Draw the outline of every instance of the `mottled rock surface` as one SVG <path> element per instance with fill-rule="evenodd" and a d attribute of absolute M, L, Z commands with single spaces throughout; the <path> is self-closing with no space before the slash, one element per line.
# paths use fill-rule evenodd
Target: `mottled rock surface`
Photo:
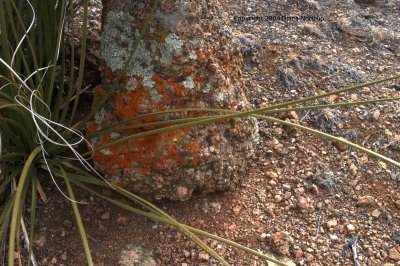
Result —
<path fill-rule="evenodd" d="M 151 252 L 150 252 L 143 250 L 141 246 L 128 245 L 125 249 L 121 251 L 119 260 L 118 265 L 121 266 L 156 266 L 157 264 L 153 258 L 152 259 Z"/>
<path fill-rule="evenodd" d="M 126 119 L 151 112 L 183 108 L 221 108 L 233 110 L 249 110 L 247 101 L 242 89 L 241 73 L 242 59 L 240 44 L 227 24 L 218 6 L 212 1 L 161 1 L 148 32 L 140 42 L 136 52 L 121 82 L 122 87 L 115 91 L 106 105 L 88 125 L 89 133 Z M 145 137 L 109 147 L 96 152 L 94 158 L 96 167 L 104 173 L 108 179 L 133 191 L 159 199 L 187 200 L 195 189 L 205 192 L 233 189 L 246 169 L 246 158 L 253 153 L 253 145 L 258 137 L 257 123 L 251 119 L 221 121 L 216 124 L 193 127 Z M 102 97 L 128 57 L 134 41 L 138 38 L 153 1 L 127 1 L 104 1 L 102 44 L 102 55 L 105 65 L 103 71 L 103 87 L 96 89 L 94 104 Z M 133 121 L 131 125 L 169 119 L 177 119 L 208 114 L 206 113 L 187 112 L 153 117 L 149 117 Z M 96 147 L 127 135 L 143 131 L 143 129 L 130 129 L 94 138 L 91 143 Z M 145 130 L 156 128 L 149 126 Z"/>

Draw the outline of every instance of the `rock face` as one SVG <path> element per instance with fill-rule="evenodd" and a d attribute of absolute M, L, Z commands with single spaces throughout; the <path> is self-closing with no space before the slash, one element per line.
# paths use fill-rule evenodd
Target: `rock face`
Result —
<path fill-rule="evenodd" d="M 148 31 L 140 42 L 132 61 L 122 79 L 120 88 L 114 92 L 107 103 L 87 126 L 89 133 L 128 118 L 152 112 L 183 108 L 221 108 L 233 110 L 247 110 L 249 106 L 242 89 L 241 72 L 242 57 L 240 53 L 240 44 L 227 24 L 221 12 L 213 1 L 176 0 L 167 0 L 160 3 Z M 252 154 L 254 144 L 258 138 L 258 128 L 254 119 L 246 118 L 187 128 L 141 138 L 109 147 L 96 152 L 94 157 L 95 165 L 110 180 L 133 191 L 159 199 L 185 200 L 189 198 L 194 190 L 209 192 L 231 189 L 239 182 L 239 176 L 246 170 L 246 158 Z M 104 59 L 103 80 L 103 87 L 96 90 L 94 104 L 98 101 L 110 85 L 112 80 L 122 68 L 151 8 L 153 1 L 142 0 L 138 1 L 123 0 L 119 1 L 103 1 L 102 59 Z M 100 136 L 91 140 L 94 147 L 99 146 L 124 136 L 156 128 L 152 125 L 142 129 L 130 129 Z M 185 112 L 145 118 L 131 122 L 133 126 L 138 124 L 170 119 L 190 118 L 209 113 Z"/>

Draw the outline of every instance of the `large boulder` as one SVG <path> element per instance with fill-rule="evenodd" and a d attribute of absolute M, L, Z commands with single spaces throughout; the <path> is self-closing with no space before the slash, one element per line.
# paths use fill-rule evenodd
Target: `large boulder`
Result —
<path fill-rule="evenodd" d="M 94 120 L 87 124 L 89 133 L 120 121 L 139 115 L 157 111 L 194 107 L 221 108 L 233 110 L 248 110 L 249 106 L 243 91 L 241 77 L 241 60 L 240 45 L 233 32 L 227 25 L 227 18 L 223 15 L 214 1 L 174 0 L 161 1 L 149 29 L 139 46 L 133 59 L 121 82 L 122 87 L 114 92 L 104 107 L 96 115 Z M 255 120 L 250 118 L 218 122 L 214 124 L 197 126 L 145 137 L 109 147 L 96 152 L 94 158 L 95 166 L 106 175 L 109 180 L 137 193 L 157 199 L 185 200 L 191 197 L 193 191 L 209 192 L 233 189 L 246 171 L 246 161 L 253 151 L 253 146 L 258 138 L 258 128 Z M 137 1 L 127 0 L 120 1 L 103 1 L 103 30 L 102 34 L 103 86 L 96 89 L 94 104 L 98 101 L 110 85 L 111 81 L 122 68 L 139 33 L 154 1 L 144 0 Z M 95 147 L 109 142 L 126 135 L 152 129 L 149 127 L 144 129 L 132 129 L 108 134 L 92 139 L 92 143 Z M 204 115 L 208 113 L 187 112 L 153 117 L 148 117 L 132 122 L 131 125 L 156 121 L 163 119 L 174 119 Z"/>

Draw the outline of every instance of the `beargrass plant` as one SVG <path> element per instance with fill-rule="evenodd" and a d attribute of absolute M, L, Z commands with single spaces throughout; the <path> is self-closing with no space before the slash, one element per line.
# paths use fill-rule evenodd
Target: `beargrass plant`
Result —
<path fill-rule="evenodd" d="M 172 217 L 144 199 L 126 190 L 108 182 L 92 166 L 90 159 L 94 151 L 129 140 L 182 128 L 249 116 L 301 129 L 332 140 L 338 141 L 399 168 L 400 163 L 370 150 L 343 139 L 294 123 L 267 115 L 290 111 L 309 110 L 399 100 L 399 97 L 323 105 L 299 106 L 296 105 L 325 97 L 400 78 L 398 75 L 306 98 L 291 101 L 245 112 L 218 109 L 196 108 L 163 111 L 134 117 L 98 131 L 89 136 L 84 135 L 85 125 L 106 101 L 113 91 L 118 89 L 119 77 L 114 80 L 114 85 L 84 118 L 77 122 L 75 118 L 82 91 L 87 33 L 88 11 L 88 0 L 83 0 L 83 26 L 79 30 L 69 26 L 71 31 L 81 31 L 80 58 L 75 58 L 75 44 L 71 41 L 68 53 L 65 20 L 73 12 L 66 0 L 52 1 L 31 0 L 23 1 L 6 0 L 0 2 L 0 183 L 0 238 L 1 252 L 6 249 L 9 256 L 0 256 L 3 264 L 14 265 L 16 260 L 21 265 L 36 265 L 32 244 L 35 228 L 36 215 L 35 211 L 38 200 L 47 201 L 41 184 L 54 184 L 54 188 L 71 203 L 88 265 L 94 265 L 83 223 L 79 211 L 80 202 L 75 198 L 74 192 L 75 188 L 81 188 L 106 201 L 136 214 L 174 227 L 205 250 L 223 265 L 230 265 L 227 261 L 202 241 L 199 237 L 207 237 L 237 248 L 262 259 L 281 265 L 285 264 L 254 250 L 234 242 L 178 222 Z M 150 124 L 158 128 L 118 139 L 100 147 L 92 148 L 89 140 L 98 135 L 125 130 L 129 128 L 147 128 Z M 125 65 L 129 66 L 140 40 L 146 32 L 159 2 L 155 1 L 153 8 L 149 12 L 146 23 L 141 32 L 140 38 L 132 45 L 132 52 Z M 191 118 L 168 120 L 163 119 L 163 114 L 192 111 L 207 115 Z M 97 193 L 99 187 L 110 189 L 128 199 L 133 204 L 128 204 Z M 156 122 L 134 125 L 130 122 L 154 115 L 160 119 Z M 28 249 L 28 257 L 21 257 L 21 236 Z M 73 68 L 76 64 L 80 64 L 78 69 Z M 31 210 L 29 215 L 26 211 L 27 207 Z"/>

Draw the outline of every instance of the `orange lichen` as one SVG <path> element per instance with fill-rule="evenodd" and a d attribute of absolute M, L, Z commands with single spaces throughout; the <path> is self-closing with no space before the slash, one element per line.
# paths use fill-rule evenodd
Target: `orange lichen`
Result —
<path fill-rule="evenodd" d="M 117 181 L 116 185 L 121 188 L 125 188 L 125 184 L 123 180 L 118 180 L 120 181 Z"/>
<path fill-rule="evenodd" d="M 164 165 L 166 163 L 170 165 L 173 165 L 174 163 L 178 163 L 182 166 L 184 163 L 183 157 L 179 156 L 178 148 L 176 144 L 169 142 L 168 143 L 168 150 L 167 150 L 165 155 L 163 157 L 165 158 L 162 158 L 158 159 L 164 161 Z"/>
<path fill-rule="evenodd" d="M 175 82 L 177 80 L 177 76 L 172 76 L 167 80 L 170 82 Z"/>
<path fill-rule="evenodd" d="M 162 78 L 156 75 L 153 75 L 152 80 L 157 83 L 163 83 L 164 81 Z"/>
<path fill-rule="evenodd" d="M 107 78 L 111 80 L 113 80 L 115 77 L 115 73 L 110 69 L 108 69 L 107 72 Z"/>
<path fill-rule="evenodd" d="M 190 134 L 191 130 L 186 128 L 184 129 L 179 129 L 157 135 L 146 136 L 130 142 L 118 144 L 107 148 L 109 153 L 96 152 L 95 156 L 97 161 L 101 161 L 107 173 L 116 174 L 118 169 L 136 170 L 139 174 L 147 175 L 151 173 L 151 169 L 164 169 L 166 164 L 171 166 L 176 165 L 182 166 L 189 162 L 185 158 L 181 156 L 179 147 L 177 143 L 181 143 L 185 135 Z M 199 143 L 198 145 L 194 139 L 193 143 L 185 144 L 183 148 L 187 152 L 189 156 L 194 156 L 191 163 L 196 166 L 200 161 L 201 157 L 195 154 L 199 152 Z M 101 140 L 100 146 L 110 142 L 110 136 L 106 135 Z M 135 169 L 133 162 L 137 162 L 141 165 L 140 168 Z"/>
<path fill-rule="evenodd" d="M 158 93 L 163 94 L 164 94 L 166 88 L 165 83 L 163 79 L 155 75 L 152 78 L 152 79 L 155 83 L 155 86 Z"/>
<path fill-rule="evenodd" d="M 138 81 L 143 81 L 144 77 L 140 75 L 135 75 L 135 79 Z"/>
<path fill-rule="evenodd" d="M 119 83 L 125 85 L 126 86 L 130 78 L 131 77 L 127 75 L 123 75 Z"/>
<path fill-rule="evenodd" d="M 95 88 L 96 94 L 97 94 L 101 97 L 103 97 L 104 96 L 106 92 L 105 91 L 102 87 L 97 87 Z"/>
<path fill-rule="evenodd" d="M 110 69 L 108 69 L 107 72 L 107 78 L 110 80 L 114 80 L 115 78 L 119 78 L 119 84 L 121 84 L 126 85 L 130 78 L 130 76 L 123 73 L 122 71 L 118 70 L 114 72 Z"/>
<path fill-rule="evenodd" d="M 93 109 L 96 105 L 99 99 L 104 96 L 106 92 L 105 91 L 102 87 L 96 87 L 94 90 L 95 92 L 92 103 L 92 107 Z"/>
<path fill-rule="evenodd" d="M 184 145 L 185 150 L 189 152 L 198 151 L 199 149 L 199 144 L 192 142 L 194 143 L 189 143 Z"/>
<path fill-rule="evenodd" d="M 115 95 L 115 99 L 116 113 L 119 118 L 123 120 L 130 118 L 140 113 L 140 106 L 146 101 L 151 102 L 151 97 L 150 92 L 146 88 L 139 87 L 132 91 L 119 93 Z"/>
<path fill-rule="evenodd" d="M 183 85 L 172 82 L 168 82 L 167 84 L 175 90 L 175 96 L 180 97 L 182 97 L 184 92 L 185 88 Z"/>
<path fill-rule="evenodd" d="M 87 123 L 87 134 L 91 135 L 89 134 L 91 134 L 97 130 L 97 126 L 95 121 L 91 121 Z"/>
<path fill-rule="evenodd" d="M 146 175 L 150 174 L 151 170 L 148 168 L 143 168 L 139 169 L 139 172 L 144 175 Z"/>
<path fill-rule="evenodd" d="M 185 150 L 189 153 L 194 155 L 192 161 L 192 165 L 194 166 L 198 165 L 201 161 L 201 158 L 199 154 L 200 147 L 198 143 L 194 142 L 187 144 L 184 145 Z"/>
<path fill-rule="evenodd" d="M 198 165 L 201 161 L 201 156 L 197 154 L 193 157 L 193 158 L 192 162 L 194 166 Z"/>
<path fill-rule="evenodd" d="M 215 124 L 218 125 L 227 125 L 228 123 L 228 119 L 222 119 L 224 120 L 216 121 Z"/>
<path fill-rule="evenodd" d="M 111 146 L 104 150 L 95 152 L 95 159 L 103 165 L 105 171 L 114 175 L 118 174 L 120 169 L 133 170 L 142 175 L 150 175 L 153 169 L 157 171 L 164 169 L 167 164 L 173 169 L 173 167 L 181 167 L 186 164 L 198 165 L 202 159 L 199 154 L 200 146 L 197 142 L 197 134 L 195 134 L 188 128 L 184 128 L 156 135 L 152 135 Z M 121 120 L 127 119 L 143 113 L 144 109 L 161 111 L 170 108 L 184 108 L 188 105 L 179 101 L 172 104 L 170 101 L 176 97 L 183 97 L 185 93 L 185 87 L 177 82 L 178 78 L 173 76 L 166 80 L 159 76 L 155 75 L 151 78 L 154 82 L 156 91 L 163 97 L 160 101 L 154 102 L 151 94 L 150 89 L 139 86 L 130 90 L 124 89 L 114 92 L 111 96 L 115 103 L 115 117 Z M 138 128 L 121 131 L 119 133 L 125 136 L 157 128 L 154 126 L 149 126 L 145 128 Z M 130 125 L 159 121 L 160 117 L 154 116 L 132 121 Z M 100 138 L 99 145 L 109 144 L 111 140 L 110 135 L 104 135 Z M 174 118 L 194 117 L 199 114 L 192 112 L 188 112 L 188 114 L 177 114 Z M 103 97 L 107 91 L 100 87 L 96 88 L 97 98 Z M 97 128 L 97 124 L 93 121 L 88 124 L 88 132 L 94 132 Z M 183 144 L 186 135 L 191 135 L 192 142 Z M 123 85 L 128 84 L 129 76 L 122 76 Z M 108 75 L 110 79 L 115 78 L 117 74 L 109 70 Z M 143 81 L 142 75 L 133 77 L 138 81 Z M 198 100 L 194 99 L 189 103 L 195 106 Z M 187 154 L 187 156 L 182 156 L 182 152 Z M 150 188 L 143 188 L 144 191 Z"/>

